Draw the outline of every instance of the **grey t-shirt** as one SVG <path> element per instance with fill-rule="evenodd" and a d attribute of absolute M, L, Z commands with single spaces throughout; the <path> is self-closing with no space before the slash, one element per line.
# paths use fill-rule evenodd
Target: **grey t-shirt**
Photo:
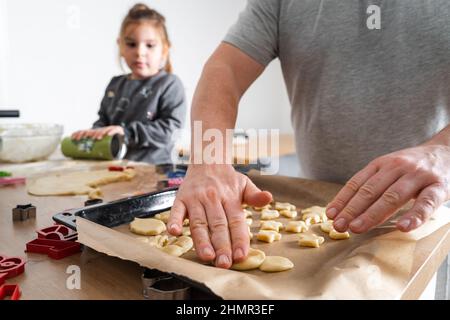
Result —
<path fill-rule="evenodd" d="M 144 80 L 131 80 L 128 75 L 114 77 L 106 88 L 105 95 L 102 100 L 99 112 L 99 119 L 93 124 L 94 128 L 116 125 L 123 126 L 125 133 L 125 140 L 127 147 L 126 159 L 154 164 L 166 164 L 172 162 L 172 151 L 174 147 L 173 134 L 184 126 L 186 111 L 186 102 L 183 84 L 177 76 L 161 70 L 157 75 Z"/>
<path fill-rule="evenodd" d="M 450 2 L 446 0 L 392 0 L 388 1 L 344 0 L 250 0 L 237 22 L 229 31 L 224 41 L 235 46 L 266 67 L 275 58 L 279 57 L 292 109 L 291 116 L 295 132 L 302 177 L 343 183 L 378 156 L 423 143 L 447 125 L 450 117 Z M 367 25 L 369 5 L 378 5 L 381 9 L 381 29 L 370 30 Z"/>

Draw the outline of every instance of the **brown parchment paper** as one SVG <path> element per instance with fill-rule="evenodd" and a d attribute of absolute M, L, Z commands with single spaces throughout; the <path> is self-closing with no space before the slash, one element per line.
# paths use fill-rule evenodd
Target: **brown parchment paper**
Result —
<path fill-rule="evenodd" d="M 268 255 L 279 255 L 287 257 L 293 261 L 295 267 L 290 271 L 278 273 L 264 273 L 258 270 L 243 272 L 221 269 L 201 263 L 193 251 L 180 258 L 172 257 L 151 247 L 129 231 L 127 226 L 110 229 L 80 218 L 77 222 L 80 242 L 100 252 L 126 260 L 134 261 L 143 266 L 181 275 L 204 284 L 219 296 L 226 299 L 399 299 L 428 259 L 431 251 L 449 247 L 450 209 L 441 207 L 429 222 L 417 230 L 407 234 L 395 230 L 395 218 L 363 235 L 354 235 L 348 240 L 332 240 L 316 225 L 309 231 L 325 237 L 325 243 L 319 248 L 300 248 L 297 243 L 298 235 L 282 232 L 283 237 L 281 241 L 270 244 L 257 241 L 256 237 L 251 241 L 251 246 L 262 250 Z M 298 210 L 314 205 L 325 206 L 342 186 L 334 184 L 293 178 L 272 176 L 262 176 L 252 173 L 251 178 L 259 187 L 272 192 L 276 201 L 291 202 L 297 206 Z M 253 234 L 259 230 L 259 214 L 254 214 L 252 228 Z M 278 219 L 286 224 L 287 219 Z M 439 237 L 432 237 L 439 233 Z M 446 241 L 446 246 L 441 242 Z"/>

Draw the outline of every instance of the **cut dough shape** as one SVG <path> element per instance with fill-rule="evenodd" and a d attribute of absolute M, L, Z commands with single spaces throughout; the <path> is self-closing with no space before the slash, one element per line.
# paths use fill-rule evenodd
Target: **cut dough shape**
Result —
<path fill-rule="evenodd" d="M 296 211 L 296 206 L 289 203 L 285 203 L 277 202 L 275 204 L 275 209 L 281 211 L 287 210 L 288 211 Z"/>
<path fill-rule="evenodd" d="M 190 223 L 189 219 L 185 219 L 183 222 L 183 226 L 189 226 L 190 224 Z"/>
<path fill-rule="evenodd" d="M 272 220 L 278 218 L 280 214 L 279 213 L 277 210 L 263 209 L 261 215 L 261 220 Z"/>
<path fill-rule="evenodd" d="M 162 221 L 166 224 L 168 223 L 170 216 L 170 211 L 166 211 L 155 215 L 154 218 Z"/>
<path fill-rule="evenodd" d="M 279 211 L 281 215 L 287 218 L 288 218 L 292 219 L 297 217 L 297 211 L 296 211 L 283 210 Z"/>
<path fill-rule="evenodd" d="M 314 234 L 310 235 L 311 234 L 303 234 L 299 236 L 299 239 L 298 243 L 300 246 L 307 247 L 312 247 L 316 248 L 320 247 L 321 244 L 324 243 L 325 239 L 322 237 L 318 236 Z"/>
<path fill-rule="evenodd" d="M 169 254 L 174 256 L 178 256 L 178 257 L 184 254 L 193 248 L 193 239 L 187 236 L 181 236 L 181 237 L 169 240 L 169 244 L 162 248 L 161 250 Z"/>
<path fill-rule="evenodd" d="M 168 244 L 168 239 L 169 239 L 167 235 L 156 235 L 158 236 L 146 237 L 142 237 L 136 238 L 139 240 L 154 247 L 161 248 Z"/>
<path fill-rule="evenodd" d="M 295 265 L 287 258 L 279 256 L 266 256 L 265 260 L 264 261 L 259 268 L 261 271 L 266 272 L 280 272 L 292 269 Z"/>
<path fill-rule="evenodd" d="M 315 213 L 307 213 L 302 215 L 302 220 L 306 222 L 307 225 L 311 225 L 321 223 L 322 221 L 322 219 L 319 214 Z"/>
<path fill-rule="evenodd" d="M 239 271 L 246 271 L 256 269 L 263 263 L 266 257 L 265 253 L 263 251 L 251 248 L 249 248 L 249 252 L 247 258 L 247 259 L 242 262 L 233 264 L 231 267 L 231 269 Z"/>
<path fill-rule="evenodd" d="M 270 243 L 281 240 L 282 236 L 281 234 L 275 231 L 267 230 L 260 230 L 257 235 L 257 240 L 265 242 Z"/>
<path fill-rule="evenodd" d="M 249 206 L 247 204 L 243 203 L 242 205 L 241 203 L 241 208 L 243 209 L 247 209 Z"/>
<path fill-rule="evenodd" d="M 244 217 L 247 218 L 252 217 L 253 213 L 249 210 L 245 209 L 243 211 L 244 213 Z"/>
<path fill-rule="evenodd" d="M 183 227 L 182 235 L 185 236 L 190 236 L 191 234 L 190 227 Z"/>
<path fill-rule="evenodd" d="M 257 211 L 261 211 L 269 209 L 271 209 L 271 205 L 269 204 L 267 205 L 266 205 L 262 207 L 253 207 L 253 209 Z"/>
<path fill-rule="evenodd" d="M 308 231 L 309 228 L 307 224 L 303 221 L 289 221 L 286 227 L 286 231 L 289 232 L 296 233 L 300 233 Z"/>
<path fill-rule="evenodd" d="M 155 219 L 152 218 L 148 219 L 143 219 L 135 218 L 135 219 L 132 223 L 131 221 L 130 228 L 131 232 L 141 235 L 152 236 L 159 235 L 165 231 L 166 231 L 166 226 L 162 221 Z"/>
<path fill-rule="evenodd" d="M 248 226 L 249 237 L 251 241 L 252 240 L 254 235 L 253 234 L 251 231 L 250 226 Z"/>
<path fill-rule="evenodd" d="M 252 225 L 253 221 L 251 218 L 249 218 L 245 220 L 247 225 L 250 226 Z"/>
<path fill-rule="evenodd" d="M 182 247 L 175 245 L 168 245 L 164 247 L 161 250 L 173 256 L 175 256 L 179 257 L 184 254 L 184 251 Z"/>
<path fill-rule="evenodd" d="M 308 216 L 313 217 L 315 216 L 313 215 L 317 215 L 319 216 L 321 221 L 314 223 L 326 222 L 328 219 L 326 215 L 326 207 L 312 206 L 314 207 L 307 208 L 303 210 L 302 211 L 302 216 L 303 214 L 302 220 L 306 220 Z M 303 217 L 307 216 L 306 217 L 306 218 Z"/>
<path fill-rule="evenodd" d="M 338 240 L 349 239 L 350 237 L 350 236 L 349 232 L 345 232 L 341 233 L 337 231 L 333 228 L 330 231 L 329 236 L 331 239 Z"/>
<path fill-rule="evenodd" d="M 260 229 L 263 230 L 270 230 L 278 232 L 284 228 L 283 224 L 281 222 L 275 221 L 263 221 L 262 220 Z"/>
<path fill-rule="evenodd" d="M 185 253 L 192 249 L 193 245 L 193 241 L 191 237 L 186 236 L 182 236 L 177 239 L 177 241 L 173 244 L 183 248 L 184 253 Z"/>
<path fill-rule="evenodd" d="M 329 232 L 333 229 L 333 225 L 334 221 L 332 220 L 327 220 L 327 221 L 320 224 L 320 227 L 322 231 L 326 233 L 331 233 Z"/>
<path fill-rule="evenodd" d="M 127 169 L 122 172 L 110 171 L 106 169 L 102 170 L 52 174 L 27 182 L 27 192 L 30 194 L 40 196 L 48 196 L 87 195 L 91 199 L 96 199 L 101 197 L 102 193 L 99 186 L 122 181 L 130 181 L 136 174 L 135 169 Z"/>

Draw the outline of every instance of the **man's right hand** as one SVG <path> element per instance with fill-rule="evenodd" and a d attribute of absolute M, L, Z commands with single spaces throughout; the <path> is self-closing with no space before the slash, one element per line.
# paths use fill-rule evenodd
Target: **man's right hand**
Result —
<path fill-rule="evenodd" d="M 248 177 L 235 171 L 231 165 L 190 165 L 186 177 L 178 192 L 177 197 L 172 208 L 168 228 L 169 233 L 177 236 L 182 233 L 183 220 L 188 217 L 190 221 L 190 228 L 196 252 L 200 259 L 206 262 L 214 261 L 217 267 L 229 269 L 234 262 L 241 262 L 247 257 L 250 243 L 248 229 L 242 207 L 242 203 L 260 207 L 272 202 L 272 195 L 268 192 L 259 190 Z"/>

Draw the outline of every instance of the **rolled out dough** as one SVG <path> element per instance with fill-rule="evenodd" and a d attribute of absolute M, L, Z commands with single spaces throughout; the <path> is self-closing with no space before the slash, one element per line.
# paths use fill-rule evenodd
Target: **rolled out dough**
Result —
<path fill-rule="evenodd" d="M 27 190 L 29 194 L 40 196 L 73 195 L 88 195 L 90 199 L 100 198 L 102 194 L 101 190 L 97 187 L 116 182 L 132 180 L 136 173 L 134 169 L 127 169 L 122 172 L 109 171 L 108 169 L 102 170 L 77 172 L 73 172 L 57 174 L 52 174 L 48 176 L 35 179 L 27 183 Z"/>

